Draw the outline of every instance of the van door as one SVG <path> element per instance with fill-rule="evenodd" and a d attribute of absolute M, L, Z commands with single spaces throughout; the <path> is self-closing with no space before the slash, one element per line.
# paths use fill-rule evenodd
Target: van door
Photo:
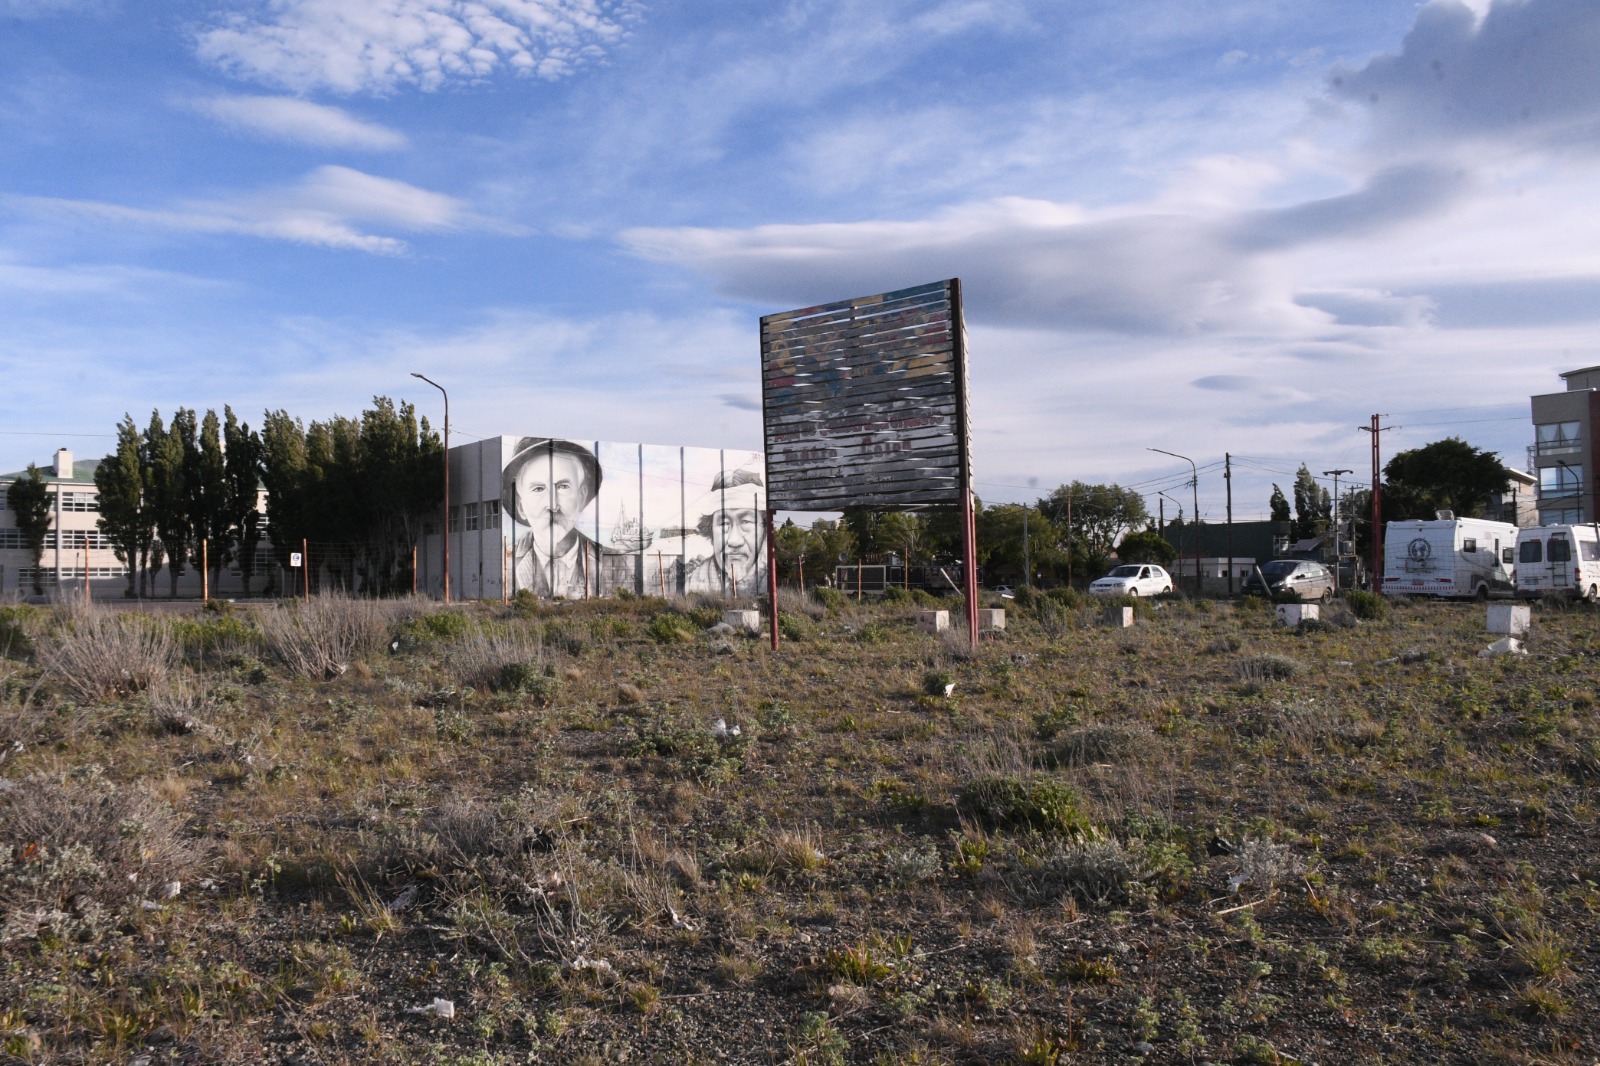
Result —
<path fill-rule="evenodd" d="M 1547 543 L 1547 572 L 1549 576 L 1549 587 L 1554 591 L 1567 591 L 1573 588 L 1573 544 L 1567 532 L 1556 532 L 1551 534 Z"/>

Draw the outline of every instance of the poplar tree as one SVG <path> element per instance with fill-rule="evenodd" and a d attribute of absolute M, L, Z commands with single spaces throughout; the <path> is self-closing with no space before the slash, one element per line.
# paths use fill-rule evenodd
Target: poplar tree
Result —
<path fill-rule="evenodd" d="M 135 597 L 142 568 L 147 562 L 153 531 L 145 499 L 144 464 L 140 432 L 131 417 L 127 414 L 118 426 L 116 451 L 102 459 L 95 471 L 94 478 L 98 494 L 99 528 L 111 542 L 116 556 L 128 569 L 128 597 Z"/>
<path fill-rule="evenodd" d="M 255 571 L 256 548 L 261 538 L 261 515 L 257 505 L 262 476 L 263 446 L 260 437 L 246 424 L 241 424 L 229 406 L 225 406 L 224 428 L 227 535 L 239 565 L 245 593 L 249 595 Z"/>
<path fill-rule="evenodd" d="M 7 491 L 7 504 L 15 514 L 16 524 L 26 547 L 33 559 L 33 583 L 35 595 L 44 595 L 40 571 L 51 519 L 48 486 L 39 468 L 30 462 L 25 476 L 14 481 Z"/>

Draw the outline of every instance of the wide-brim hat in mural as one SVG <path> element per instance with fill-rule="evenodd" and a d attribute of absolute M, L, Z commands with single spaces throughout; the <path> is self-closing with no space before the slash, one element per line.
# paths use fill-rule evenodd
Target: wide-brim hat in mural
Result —
<path fill-rule="evenodd" d="M 517 479 L 527 464 L 538 461 L 550 462 L 556 455 L 565 455 L 577 459 L 584 471 L 587 491 L 584 506 L 598 496 L 602 474 L 598 461 L 589 448 L 575 441 L 534 437 L 524 437 L 519 440 L 504 468 L 502 476 L 502 498 L 504 507 L 518 523 L 528 524 L 529 520 L 521 505 L 517 490 Z"/>
<path fill-rule="evenodd" d="M 709 519 L 721 512 L 728 511 L 752 510 L 759 511 L 765 506 L 766 489 L 759 475 L 751 474 L 749 479 L 724 487 L 714 487 L 690 503 L 686 511 L 686 516 L 691 528 L 707 525 Z"/>

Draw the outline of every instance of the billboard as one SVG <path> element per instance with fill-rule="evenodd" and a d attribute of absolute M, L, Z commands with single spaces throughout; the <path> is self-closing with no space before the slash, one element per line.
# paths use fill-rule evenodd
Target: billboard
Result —
<path fill-rule="evenodd" d="M 853 506 L 905 509 L 960 502 L 970 482 L 966 347 L 959 278 L 916 287 L 766 316 L 761 321 L 763 404 L 771 506 L 777 509 L 833 511 Z"/>
<path fill-rule="evenodd" d="M 452 592 L 466 598 L 497 598 L 526 590 L 542 598 L 581 599 L 627 591 L 648 595 L 706 592 L 738 596 L 756 595 L 765 588 L 764 508 L 768 506 L 764 464 L 761 452 L 529 437 L 493 438 L 451 449 L 450 562 Z M 442 545 L 439 535 L 426 538 L 426 586 L 441 587 Z"/>

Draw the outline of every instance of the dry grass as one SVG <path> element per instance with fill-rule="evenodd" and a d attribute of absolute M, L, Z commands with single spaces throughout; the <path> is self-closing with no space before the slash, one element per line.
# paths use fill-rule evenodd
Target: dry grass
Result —
<path fill-rule="evenodd" d="M 89 604 L 79 604 L 62 609 L 56 630 L 36 640 L 36 660 L 51 682 L 84 703 L 138 693 L 164 680 L 177 661 L 178 648 L 165 621 L 136 614 L 126 614 Z"/>
<path fill-rule="evenodd" d="M 1600 947 L 1597 682 L 1600 635 L 1587 608 L 1539 611 L 1527 658 L 1484 661 L 1481 607 L 1392 605 L 1384 620 L 1284 630 L 1261 607 L 1170 602 L 1123 631 L 1092 625 L 1097 605 L 1034 594 L 1008 607 L 1010 627 L 969 654 L 915 628 L 912 603 L 793 603 L 803 637 L 774 655 L 764 641 L 702 639 L 723 604 L 701 600 L 459 606 L 451 611 L 340 601 L 170 620 L 181 657 L 140 693 L 114 687 L 89 702 L 64 689 L 43 656 L 0 663 L 0 914 L 0 1058 L 41 1062 L 354 1062 L 478 1064 L 701 1061 L 716 1047 L 732 1061 L 845 1063 L 1379 1061 L 1575 1063 L 1599 1039 L 1600 993 L 1578 978 Z M 42 646 L 73 616 L 41 613 L 25 621 Z M 416 1011 L 450 999 L 454 1018 Z"/>

